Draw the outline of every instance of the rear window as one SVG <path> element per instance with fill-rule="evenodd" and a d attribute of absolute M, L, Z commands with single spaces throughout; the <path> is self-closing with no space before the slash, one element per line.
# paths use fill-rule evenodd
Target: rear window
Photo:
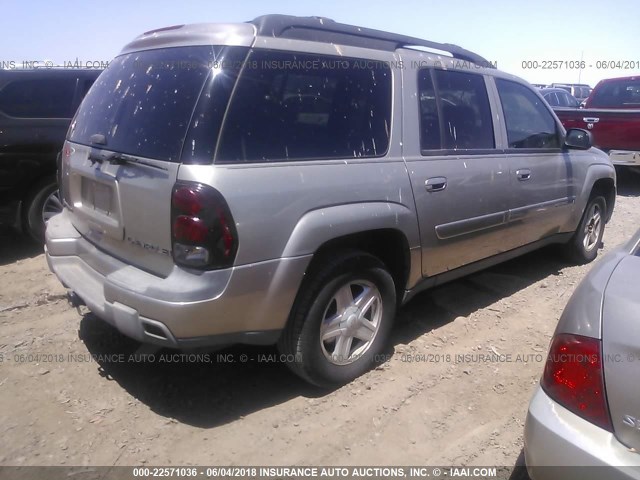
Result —
<path fill-rule="evenodd" d="M 391 117 L 391 72 L 389 66 L 383 62 L 336 57 L 256 50 L 249 56 L 234 93 L 223 125 L 215 161 L 219 163 L 258 162 L 295 160 L 374 157 L 384 155 L 388 149 Z"/>
<path fill-rule="evenodd" d="M 640 79 L 634 80 L 627 80 L 603 83 L 593 92 L 593 96 L 590 102 L 590 107 L 601 108 L 640 108 Z"/>
<path fill-rule="evenodd" d="M 117 57 L 99 77 L 85 98 L 71 126 L 69 139 L 80 144 L 92 145 L 91 137 L 96 134 L 104 135 L 107 144 L 94 146 L 109 150 L 144 157 L 174 162 L 179 161 L 186 135 L 191 122 L 195 106 L 207 79 L 215 76 L 223 47 L 192 46 L 137 52 Z"/>
<path fill-rule="evenodd" d="M 73 77 L 59 78 L 18 80 L 8 84 L 0 92 L 0 110 L 7 115 L 20 118 L 69 118 L 73 117 L 72 104 L 76 86 L 77 78 Z"/>
<path fill-rule="evenodd" d="M 455 149 L 482 150 L 494 148 L 494 136 L 490 106 L 484 79 L 481 75 L 455 71 L 435 70 L 436 87 L 435 91 L 429 70 L 420 70 L 418 79 L 420 108 L 421 148 L 425 150 L 442 148 L 449 150 Z M 436 91 L 440 106 L 436 99 Z"/>

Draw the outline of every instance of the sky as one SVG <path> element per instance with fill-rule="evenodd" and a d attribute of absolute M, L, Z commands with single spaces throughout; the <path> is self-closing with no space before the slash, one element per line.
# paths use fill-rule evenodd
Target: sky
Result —
<path fill-rule="evenodd" d="M 445 1 L 415 0 L 390 1 L 370 0 L 238 0 L 228 2 L 209 0 L 69 0 L 0 0 L 2 11 L 2 32 L 0 36 L 0 67 L 22 66 L 24 62 L 94 65 L 107 64 L 126 43 L 145 31 L 176 24 L 208 22 L 237 22 L 250 20 L 262 14 L 274 13 L 325 16 L 340 22 L 414 36 L 442 43 L 453 43 L 478 53 L 502 70 L 519 76 L 533 83 L 586 83 L 594 86 L 600 79 L 621 76 L 640 75 L 640 0 L 558 2 L 554 0 L 521 1 L 495 0 L 490 1 L 456 0 Z"/>

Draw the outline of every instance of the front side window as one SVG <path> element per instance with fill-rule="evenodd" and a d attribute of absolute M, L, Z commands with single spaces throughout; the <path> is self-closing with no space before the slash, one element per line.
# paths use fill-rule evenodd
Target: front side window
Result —
<path fill-rule="evenodd" d="M 502 79 L 496 79 L 496 84 L 502 105 L 507 132 L 509 148 L 526 148 L 547 149 L 560 147 L 560 140 L 556 122 L 552 114 L 537 95 L 527 87 L 518 83 Z"/>
<path fill-rule="evenodd" d="M 260 50 L 255 50 L 248 58 L 235 90 L 223 125 L 215 160 L 216 163 L 259 162 L 296 160 L 376 157 L 385 155 L 389 145 L 391 122 L 391 99 L 392 77 L 388 65 L 376 61 Z"/>
<path fill-rule="evenodd" d="M 430 70 L 420 70 L 418 80 L 420 111 L 421 146 L 423 150 L 434 149 L 463 150 L 491 149 L 495 147 L 491 111 L 484 79 L 481 75 L 452 71 L 436 70 L 434 74 L 435 78 L 435 90 Z"/>
<path fill-rule="evenodd" d="M 9 84 L 0 91 L 0 110 L 9 116 L 21 118 L 72 118 L 72 104 L 77 80 L 74 76 L 68 78 L 34 79 L 16 81 Z"/>

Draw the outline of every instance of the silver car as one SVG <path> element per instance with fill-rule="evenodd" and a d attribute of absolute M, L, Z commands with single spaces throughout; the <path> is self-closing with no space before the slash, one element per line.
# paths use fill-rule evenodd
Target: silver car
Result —
<path fill-rule="evenodd" d="M 127 45 L 94 84 L 72 122 L 62 154 L 61 187 L 65 210 L 48 223 L 46 250 L 51 270 L 91 311 L 130 337 L 163 346 L 185 348 L 234 344 L 278 344 L 282 360 L 306 380 L 323 386 L 346 383 L 379 362 L 398 307 L 423 290 L 551 243 L 564 244 L 574 261 L 589 262 L 596 256 L 615 203 L 616 173 L 605 153 L 593 148 L 585 130 L 565 130 L 541 95 L 526 82 L 498 70 L 480 56 L 456 46 L 336 23 L 324 18 L 269 15 L 247 23 L 176 26 L 146 33 Z M 425 52 L 412 46 L 436 49 L 441 53 Z"/>
<path fill-rule="evenodd" d="M 530 477 L 535 480 L 569 479 L 640 479 L 640 367 L 640 298 L 637 281 L 640 276 L 640 230 L 628 243 L 605 256 L 588 274 L 573 294 L 558 324 L 551 345 L 543 376 L 530 404 L 525 427 L 525 457 Z"/>

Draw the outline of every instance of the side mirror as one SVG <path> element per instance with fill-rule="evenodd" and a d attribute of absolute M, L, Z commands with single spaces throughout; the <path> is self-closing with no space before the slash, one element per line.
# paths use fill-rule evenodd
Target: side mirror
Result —
<path fill-rule="evenodd" d="M 564 146 L 569 149 L 588 150 L 592 145 L 592 140 L 591 133 L 585 129 L 572 128 L 567 131 L 564 142 Z"/>

